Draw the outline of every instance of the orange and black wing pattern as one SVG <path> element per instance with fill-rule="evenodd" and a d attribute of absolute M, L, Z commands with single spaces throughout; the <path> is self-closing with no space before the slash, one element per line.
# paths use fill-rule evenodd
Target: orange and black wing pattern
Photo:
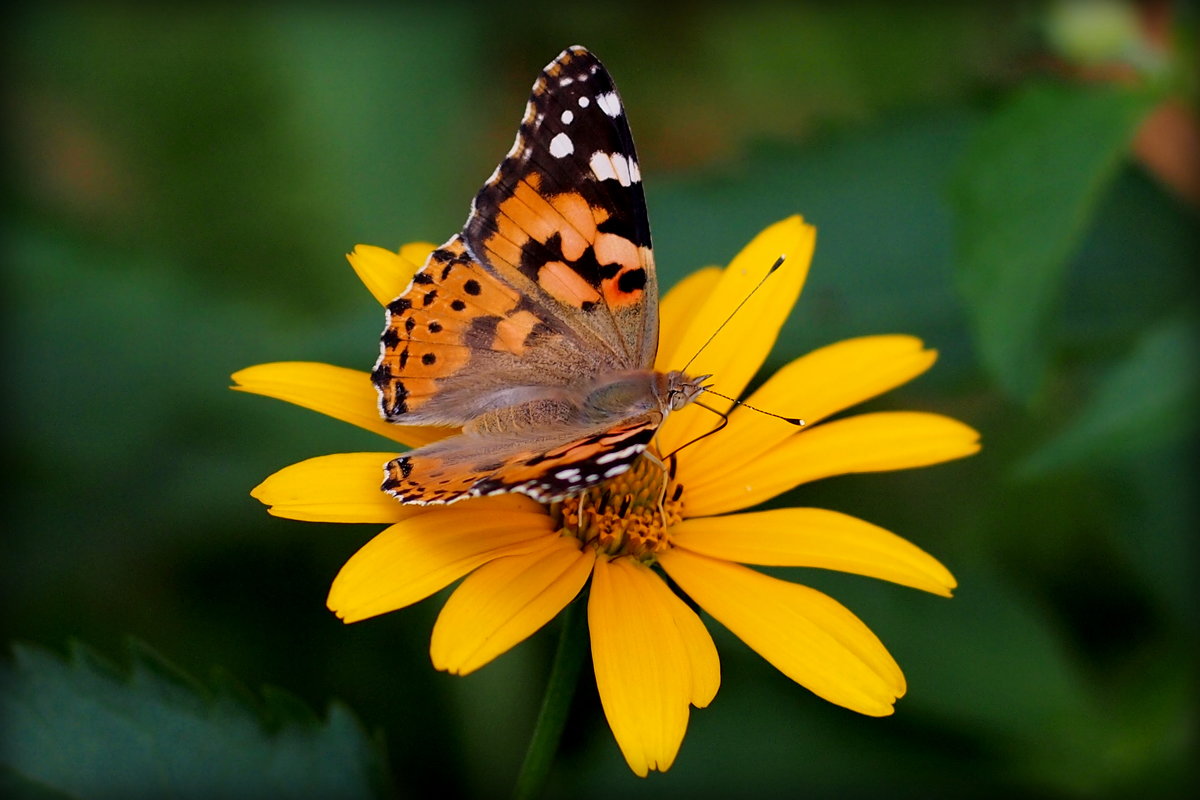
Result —
<path fill-rule="evenodd" d="M 657 346 L 657 286 L 649 224 L 639 165 L 623 104 L 611 78 L 599 60 L 583 47 L 566 49 L 544 69 L 534 85 L 512 149 L 477 195 L 463 233 L 468 249 L 492 272 L 557 312 L 581 334 L 609 352 L 614 368 L 634 369 L 651 367 Z"/>
<path fill-rule="evenodd" d="M 557 502 L 626 471 L 646 449 L 662 419 L 660 414 L 652 413 L 608 428 L 583 432 L 564 429 L 547 431 L 545 436 L 522 440 L 461 435 L 426 446 L 393 460 L 386 465 L 383 489 L 406 504 L 445 504 L 472 497 L 518 492 L 544 503 Z"/>

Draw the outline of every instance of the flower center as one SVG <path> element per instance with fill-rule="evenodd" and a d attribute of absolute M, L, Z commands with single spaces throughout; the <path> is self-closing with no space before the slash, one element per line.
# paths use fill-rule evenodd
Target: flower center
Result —
<path fill-rule="evenodd" d="M 682 520 L 682 486 L 673 481 L 673 466 L 668 472 L 657 459 L 643 456 L 627 471 L 584 492 L 555 504 L 551 508 L 565 534 L 573 535 L 603 553 L 613 557 L 627 555 L 647 562 L 670 546 L 669 528 Z"/>

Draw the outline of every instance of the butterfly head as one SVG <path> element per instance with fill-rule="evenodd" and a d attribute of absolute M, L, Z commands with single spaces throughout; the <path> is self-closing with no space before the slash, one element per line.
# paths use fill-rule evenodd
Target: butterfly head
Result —
<path fill-rule="evenodd" d="M 670 411 L 677 411 L 695 400 L 705 388 L 702 384 L 712 375 L 703 375 L 692 378 L 680 371 L 673 371 L 659 375 L 659 397 L 663 407 Z"/>

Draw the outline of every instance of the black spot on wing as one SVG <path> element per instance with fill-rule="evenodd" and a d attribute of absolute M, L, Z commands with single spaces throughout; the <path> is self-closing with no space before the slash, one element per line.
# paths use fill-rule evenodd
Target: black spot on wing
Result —
<path fill-rule="evenodd" d="M 374 369 L 371 374 L 372 382 L 377 386 L 382 386 L 387 384 L 392 378 L 392 373 L 390 368 L 386 363 L 380 362 Z"/>
<path fill-rule="evenodd" d="M 539 241 L 535 238 L 531 238 L 522 246 L 519 267 L 520 271 L 533 281 L 538 281 L 538 273 L 542 265 L 556 261 L 565 261 L 561 246 L 561 234 L 556 232 L 544 242 Z"/>
<path fill-rule="evenodd" d="M 622 292 L 627 293 L 639 290 L 645 286 L 646 280 L 646 273 L 644 269 L 638 268 L 639 269 L 630 270 L 621 275 L 617 282 L 618 289 Z"/>
<path fill-rule="evenodd" d="M 637 246 L 652 247 L 649 226 L 645 219 L 645 203 L 640 183 L 622 186 L 618 181 L 605 181 L 606 194 L 610 197 L 610 203 L 606 206 L 612 215 L 598 225 L 598 230 L 603 233 L 613 233 L 630 240 Z M 629 195 L 624 200 L 620 199 L 621 194 Z M 637 210 L 640 206 L 640 216 Z"/>

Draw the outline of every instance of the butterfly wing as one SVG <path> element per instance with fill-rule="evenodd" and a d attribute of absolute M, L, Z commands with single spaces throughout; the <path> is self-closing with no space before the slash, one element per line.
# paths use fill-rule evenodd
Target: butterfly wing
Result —
<path fill-rule="evenodd" d="M 404 424 L 464 425 L 484 413 L 536 393 L 538 387 L 577 387 L 606 373 L 651 367 L 657 344 L 657 290 L 644 197 L 628 125 L 612 80 L 598 60 L 583 48 L 569 48 L 547 66 L 536 81 L 513 147 L 477 195 L 463 231 L 432 253 L 404 293 L 390 304 L 373 377 L 385 419 Z"/>
<path fill-rule="evenodd" d="M 536 81 L 513 147 L 477 195 L 463 231 L 432 253 L 407 290 L 390 304 L 374 378 L 385 418 L 407 424 L 464 425 L 468 432 L 415 450 L 388 463 L 383 488 L 405 503 L 447 503 L 473 496 L 519 491 L 543 502 L 554 502 L 624 472 L 644 451 L 663 417 L 648 383 L 625 410 L 602 415 L 582 411 L 582 394 L 624 374 L 651 369 L 657 345 L 657 284 L 639 168 L 619 94 L 600 62 L 583 48 L 569 48 L 546 67 Z"/>
<path fill-rule="evenodd" d="M 580 46 L 566 49 L 544 69 L 535 83 L 512 149 L 477 195 L 463 233 L 469 251 L 499 277 L 553 309 L 583 338 L 596 343 L 615 356 L 614 366 L 626 369 L 650 368 L 657 348 L 657 283 L 647 211 L 636 154 L 624 108 L 610 75 L 596 57 Z"/>
<path fill-rule="evenodd" d="M 458 235 L 432 253 L 405 293 L 388 305 L 386 326 L 381 339 L 381 354 L 372 373 L 384 418 L 396 423 L 463 426 L 485 413 L 544 394 L 547 387 L 567 387 L 579 381 L 580 376 L 601 373 L 604 363 L 552 314 L 483 268 L 467 251 Z"/>
<path fill-rule="evenodd" d="M 650 412 L 612 426 L 585 428 L 554 427 L 534 436 L 498 436 L 460 435 L 426 446 L 391 461 L 386 465 L 383 489 L 407 504 L 447 504 L 471 497 L 517 491 L 545 503 L 556 502 L 626 471 L 646 448 L 663 418 L 659 412 Z"/>

